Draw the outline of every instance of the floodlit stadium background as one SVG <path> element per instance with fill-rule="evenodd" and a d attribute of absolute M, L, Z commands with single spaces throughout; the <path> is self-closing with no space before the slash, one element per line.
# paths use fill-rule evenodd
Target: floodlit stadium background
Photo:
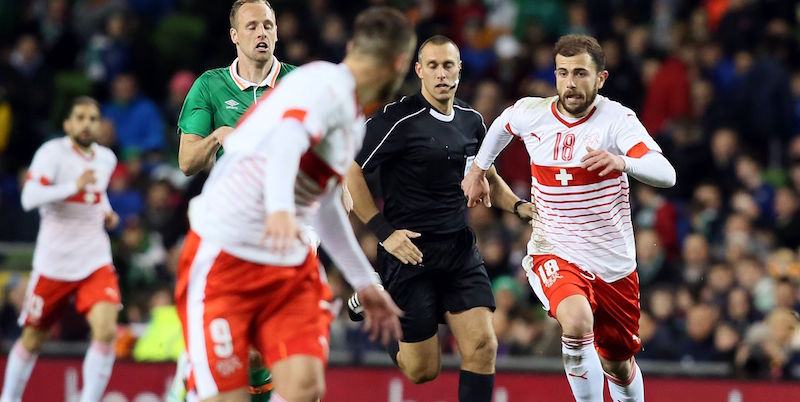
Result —
<path fill-rule="evenodd" d="M 459 43 L 464 69 L 457 95 L 481 112 L 487 124 L 518 97 L 555 95 L 552 46 L 560 33 L 588 33 L 598 37 L 606 53 L 609 79 L 600 93 L 632 108 L 678 170 L 678 185 L 666 191 L 634 186 L 631 193 L 642 294 L 641 336 L 645 348 L 638 356 L 645 374 L 649 400 L 800 401 L 800 330 L 794 317 L 800 308 L 800 8 L 795 2 L 739 0 L 673 1 L 599 0 L 590 1 L 524 0 L 275 1 L 279 39 L 275 54 L 281 61 L 299 65 L 317 59 L 340 61 L 354 14 L 371 4 L 391 4 L 406 12 L 416 24 L 420 41 L 434 34 L 445 34 Z M 236 53 L 228 38 L 229 0 L 0 0 L 0 335 L 5 352 L 20 332 L 16 322 L 25 289 L 38 222 L 37 212 L 23 213 L 19 201 L 21 179 L 36 147 L 59 132 L 66 105 L 76 95 L 92 94 L 119 118 L 104 121 L 101 143 L 113 147 L 120 161 L 109 188 L 110 202 L 125 222 L 111 237 L 125 306 L 118 331 L 117 362 L 106 400 L 158 401 L 172 373 L 172 365 L 136 363 L 141 360 L 171 360 L 176 354 L 180 328 L 151 318 L 169 308 L 177 258 L 185 230 L 185 202 L 199 191 L 199 178 L 186 179 L 178 169 L 176 121 L 184 97 L 196 76 L 207 69 L 229 65 Z M 496 401 L 569 401 L 571 397 L 561 368 L 559 330 L 540 308 L 519 267 L 528 233 L 524 224 L 511 215 L 478 207 L 469 216 L 491 276 L 498 306 L 494 322 L 499 341 Z M 447 370 L 432 384 L 412 387 L 397 370 L 368 368 L 391 365 L 387 356 L 342 315 L 333 325 L 327 401 L 455 401 L 455 375 Z M 55 329 L 28 387 L 29 400 L 69 400 L 78 388 L 78 371 L 89 328 L 75 311 L 68 312 Z M 528 193 L 530 178 L 524 146 L 516 141 L 499 158 L 498 169 L 519 195 Z M 326 264 L 335 295 L 344 299 L 351 293 L 333 264 Z M 446 369 L 459 365 L 451 335 L 442 327 Z M 359 237 L 367 255 L 374 260 L 376 240 L 359 227 Z M 403 94 L 418 91 L 418 79 L 409 75 Z M 123 146 L 115 133 L 135 133 Z M 144 334 L 158 334 L 155 347 Z"/>

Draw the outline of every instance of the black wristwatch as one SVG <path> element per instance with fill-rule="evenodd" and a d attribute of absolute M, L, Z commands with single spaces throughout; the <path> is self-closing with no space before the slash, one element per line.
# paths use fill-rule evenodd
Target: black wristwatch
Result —
<path fill-rule="evenodd" d="M 524 218 L 519 214 L 519 209 L 518 211 L 519 206 L 525 203 L 528 203 L 528 201 L 524 200 L 518 200 L 514 205 L 513 210 L 513 214 L 517 216 L 522 219 Z"/>

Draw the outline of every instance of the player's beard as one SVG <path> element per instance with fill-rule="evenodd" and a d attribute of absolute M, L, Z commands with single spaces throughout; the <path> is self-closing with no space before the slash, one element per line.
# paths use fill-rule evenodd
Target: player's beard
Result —
<path fill-rule="evenodd" d="M 566 92 L 558 95 L 559 99 L 558 100 L 561 105 L 569 114 L 574 115 L 581 115 L 592 105 L 595 100 L 596 96 L 598 92 L 598 88 L 594 87 L 584 98 L 584 102 L 574 107 L 569 107 L 566 101 Z"/>
<path fill-rule="evenodd" d="M 94 142 L 94 137 L 91 135 L 85 136 L 81 131 L 76 134 L 71 136 L 72 140 L 81 148 L 89 148 Z"/>

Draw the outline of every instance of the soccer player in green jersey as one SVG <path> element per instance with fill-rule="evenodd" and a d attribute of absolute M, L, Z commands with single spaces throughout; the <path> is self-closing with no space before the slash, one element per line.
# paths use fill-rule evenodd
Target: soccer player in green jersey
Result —
<path fill-rule="evenodd" d="M 185 100 L 178 121 L 180 140 L 178 158 L 180 170 L 189 177 L 210 166 L 222 154 L 225 137 L 230 133 L 242 114 L 264 94 L 273 88 L 280 79 L 297 67 L 280 62 L 273 54 L 277 40 L 277 27 L 274 9 L 267 0 L 235 0 L 231 8 L 230 15 L 230 38 L 236 48 L 237 57 L 230 66 L 208 70 L 195 81 Z M 250 374 L 251 396 L 253 402 L 268 402 L 272 388 L 271 377 L 257 353 L 253 352 L 250 359 Z M 170 395 L 173 400 L 182 400 L 184 369 L 180 364 Z"/>
<path fill-rule="evenodd" d="M 187 175 L 192 175 L 211 165 L 216 158 L 221 155 L 224 140 L 244 112 L 253 104 L 258 102 L 258 98 L 275 86 L 278 81 L 297 67 L 279 61 L 273 54 L 277 38 L 276 14 L 267 0 L 236 0 L 232 6 L 230 16 L 230 38 L 236 47 L 237 57 L 230 66 L 208 70 L 195 81 L 184 102 L 178 122 L 181 137 L 178 158 L 180 169 Z"/>

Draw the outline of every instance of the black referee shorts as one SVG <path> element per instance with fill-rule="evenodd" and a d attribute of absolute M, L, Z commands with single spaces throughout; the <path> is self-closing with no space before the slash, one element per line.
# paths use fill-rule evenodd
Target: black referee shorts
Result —
<path fill-rule="evenodd" d="M 378 247 L 377 268 L 386 289 L 405 314 L 401 319 L 403 334 L 402 341 L 408 343 L 424 341 L 438 332 L 438 323 L 444 323 L 444 313 L 464 311 L 476 307 L 487 307 L 494 312 L 495 304 L 490 283 L 483 260 L 476 247 L 474 234 L 468 227 L 461 231 L 445 235 L 423 235 L 413 241 L 423 254 L 423 265 L 405 265 L 381 247 Z"/>

